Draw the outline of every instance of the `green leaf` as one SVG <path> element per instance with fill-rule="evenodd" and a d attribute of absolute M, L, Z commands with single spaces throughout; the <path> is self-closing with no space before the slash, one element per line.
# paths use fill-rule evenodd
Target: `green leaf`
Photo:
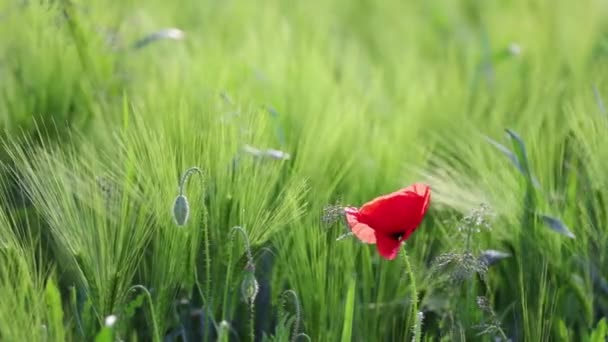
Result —
<path fill-rule="evenodd" d="M 113 328 L 106 326 L 104 326 L 96 336 L 95 338 L 95 342 L 113 342 Z"/>
<path fill-rule="evenodd" d="M 558 319 L 558 328 L 559 340 L 563 341 L 567 341 L 569 340 L 568 335 L 569 337 L 568 329 L 564 321 L 560 319 L 559 321 Z"/>
<path fill-rule="evenodd" d="M 505 155 L 518 170 L 523 175 L 527 177 L 529 173 L 522 165 L 518 156 L 505 146 L 486 136 L 484 136 L 485 140 L 496 148 Z M 532 175 L 530 175 L 533 185 L 537 188 L 541 187 L 539 181 Z"/>
<path fill-rule="evenodd" d="M 485 140 L 489 143 L 495 147 L 506 156 L 509 158 L 509 159 L 513 164 L 520 172 L 524 173 L 524 171 L 518 159 L 518 158 L 513 152 L 503 145 L 490 138 L 486 136 L 484 136 Z"/>
<path fill-rule="evenodd" d="M 520 165 L 519 169 L 526 178 L 528 182 L 538 189 L 539 183 L 537 179 L 532 174 L 528 157 L 527 150 L 525 144 L 523 140 L 517 133 L 510 129 L 505 129 L 506 133 L 508 134 L 512 141 L 514 153 L 516 155 L 519 165 Z"/>
<path fill-rule="evenodd" d="M 131 301 L 125 306 L 123 320 L 130 320 L 135 314 L 136 310 L 142 306 L 144 302 L 145 298 L 145 294 L 144 293 L 140 293 Z"/>
<path fill-rule="evenodd" d="M 523 140 L 517 133 L 510 129 L 505 129 L 506 132 L 512 140 L 514 152 L 515 152 L 521 165 L 524 170 L 529 170 L 528 158 L 526 149 L 525 144 Z"/>
<path fill-rule="evenodd" d="M 47 326 L 51 336 L 52 336 L 51 340 L 64 341 L 65 339 L 63 321 L 63 311 L 60 293 L 53 280 L 52 279 L 48 281 L 45 290 L 45 301 L 47 308 Z"/>
<path fill-rule="evenodd" d="M 346 297 L 345 311 L 343 323 L 342 336 L 341 341 L 347 342 L 352 340 L 352 329 L 354 312 L 355 300 L 355 290 L 356 282 L 353 277 L 350 281 Z"/>
<path fill-rule="evenodd" d="M 604 316 L 597 324 L 595 328 L 591 333 L 589 341 L 592 342 L 605 342 L 608 338 L 608 325 L 606 321 L 606 318 Z"/>

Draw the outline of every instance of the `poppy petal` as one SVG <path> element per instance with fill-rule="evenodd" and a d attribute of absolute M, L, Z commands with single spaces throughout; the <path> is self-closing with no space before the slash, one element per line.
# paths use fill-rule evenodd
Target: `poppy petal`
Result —
<path fill-rule="evenodd" d="M 374 230 L 367 225 L 358 221 L 358 209 L 350 207 L 349 208 L 345 208 L 345 212 L 348 224 L 351 230 L 356 237 L 360 240 L 365 243 L 372 244 L 376 243 L 376 237 L 374 233 Z"/>
<path fill-rule="evenodd" d="M 386 259 L 391 260 L 395 259 L 399 252 L 399 249 L 402 243 L 402 241 L 397 240 L 387 235 L 376 232 L 376 236 L 377 244 L 376 244 L 379 254 Z"/>
<path fill-rule="evenodd" d="M 358 220 L 377 231 L 387 235 L 393 233 L 403 233 L 403 240 L 407 239 L 420 224 L 428 208 L 430 201 L 430 188 L 426 185 L 420 183 L 416 183 L 400 190 L 377 198 L 363 205 L 359 211 Z"/>

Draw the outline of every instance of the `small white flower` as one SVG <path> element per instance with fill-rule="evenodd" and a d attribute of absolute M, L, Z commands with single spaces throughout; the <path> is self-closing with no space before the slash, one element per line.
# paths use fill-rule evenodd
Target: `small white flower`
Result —
<path fill-rule="evenodd" d="M 518 56 L 521 55 L 522 51 L 521 47 L 519 44 L 515 43 L 511 43 L 508 48 L 509 53 L 514 56 Z"/>
<path fill-rule="evenodd" d="M 110 315 L 105 318 L 105 326 L 109 327 L 113 327 L 115 324 L 117 320 L 117 316 L 115 315 Z"/>

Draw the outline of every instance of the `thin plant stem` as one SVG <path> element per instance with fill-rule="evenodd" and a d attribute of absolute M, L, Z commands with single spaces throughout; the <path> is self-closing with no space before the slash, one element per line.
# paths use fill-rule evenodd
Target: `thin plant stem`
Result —
<path fill-rule="evenodd" d="M 309 342 L 312 342 L 311 338 L 306 334 L 304 333 L 300 333 L 296 335 L 294 341 L 296 341 L 301 337 L 305 339 Z"/>
<path fill-rule="evenodd" d="M 417 288 L 414 275 L 411 266 L 405 247 L 404 247 L 402 252 L 403 258 L 410 283 L 411 293 L 412 291 L 411 306 L 412 310 L 411 314 L 414 318 L 414 332 L 416 332 L 416 327 L 417 321 L 416 319 L 418 311 L 418 295 Z M 419 342 L 420 340 L 420 334 L 414 333 L 414 341 Z M 407 336 L 407 333 L 404 335 Z"/>

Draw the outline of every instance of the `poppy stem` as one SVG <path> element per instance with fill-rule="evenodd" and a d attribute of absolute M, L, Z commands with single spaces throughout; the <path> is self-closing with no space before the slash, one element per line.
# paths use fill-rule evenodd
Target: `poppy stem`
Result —
<path fill-rule="evenodd" d="M 251 342 L 255 342 L 255 305 L 253 301 L 251 301 L 249 315 L 249 335 Z"/>
<path fill-rule="evenodd" d="M 185 185 L 190 175 L 196 172 L 197 174 L 198 172 L 201 176 L 203 174 L 200 168 L 199 168 L 195 166 L 190 168 L 185 171 L 180 180 L 179 185 L 179 195 L 183 195 Z"/>
<path fill-rule="evenodd" d="M 411 266 L 405 246 L 402 253 L 405 264 L 408 277 L 410 281 L 410 286 L 412 294 L 411 303 L 411 316 L 409 317 L 414 317 L 414 321 L 412 329 L 413 333 L 413 337 L 412 341 L 419 342 L 420 338 L 421 327 L 419 325 L 417 317 L 418 317 L 418 295 L 417 288 L 414 275 Z M 406 332 L 405 336 L 409 335 Z"/>

